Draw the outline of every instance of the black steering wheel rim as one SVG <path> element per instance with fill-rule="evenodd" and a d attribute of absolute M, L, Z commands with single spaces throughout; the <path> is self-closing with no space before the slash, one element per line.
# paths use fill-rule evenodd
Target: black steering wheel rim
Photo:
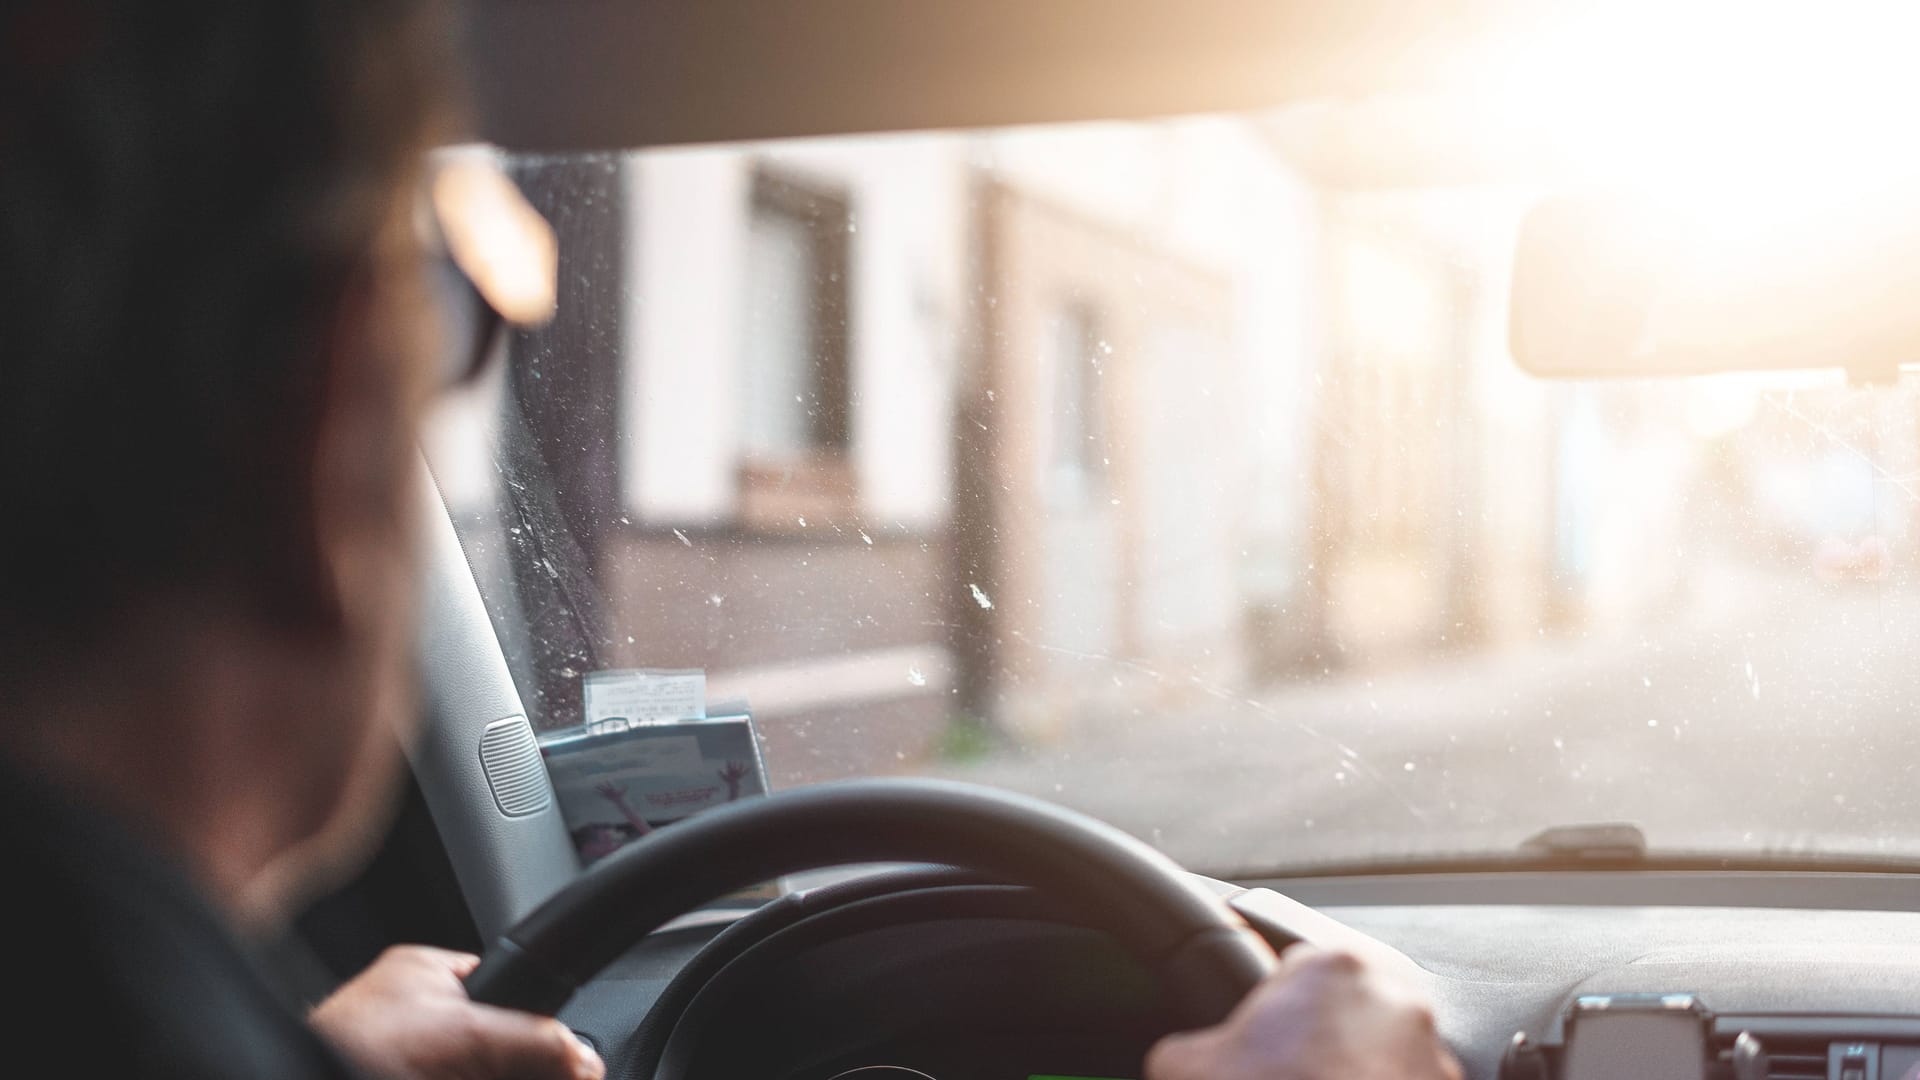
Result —
<path fill-rule="evenodd" d="M 476 1001 L 552 1015 L 587 981 L 647 934 L 687 911 L 739 889 L 793 873 L 850 864 L 892 862 L 936 863 L 965 868 L 1006 883 L 1030 886 L 1085 908 L 1090 924 L 1107 931 L 1166 981 L 1169 991 L 1196 1025 L 1218 1021 L 1274 966 L 1274 952 L 1222 899 L 1155 850 L 1115 828 L 1045 802 L 989 788 L 935 780 L 890 779 L 823 784 L 718 808 L 657 831 L 607 859 L 509 929 L 491 946 L 465 986 Z"/>

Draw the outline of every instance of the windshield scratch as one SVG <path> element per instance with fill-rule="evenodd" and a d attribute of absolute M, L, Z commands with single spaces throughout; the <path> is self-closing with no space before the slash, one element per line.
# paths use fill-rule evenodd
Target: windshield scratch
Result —
<path fill-rule="evenodd" d="M 1908 480 L 1890 471 L 1865 450 L 1855 445 L 1845 437 L 1794 407 L 1790 401 L 1772 394 L 1764 394 L 1762 400 L 1777 411 L 1803 424 L 1830 443 L 1866 465 L 1876 476 L 1914 502 L 1920 502 L 1920 491 L 1916 491 Z"/>

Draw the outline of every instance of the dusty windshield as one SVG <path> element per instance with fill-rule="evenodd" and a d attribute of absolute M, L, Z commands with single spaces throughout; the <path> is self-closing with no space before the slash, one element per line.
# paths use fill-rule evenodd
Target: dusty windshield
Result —
<path fill-rule="evenodd" d="M 587 674 L 622 668 L 704 669 L 711 699 L 749 702 L 774 788 L 862 775 L 944 775 L 1033 793 L 1114 821 L 1195 869 L 1239 873 L 1514 852 L 1548 826 L 1632 822 L 1656 852 L 1754 857 L 1815 854 L 1897 860 L 1920 855 L 1920 793 L 1911 780 L 1920 603 L 1913 584 L 1920 427 L 1911 390 L 1816 377 L 1547 383 L 1520 374 L 1507 353 L 1507 299 L 1516 228 L 1539 191 L 1489 184 L 1383 190 L 1355 185 L 1289 137 L 1285 117 L 1265 114 L 511 159 L 512 170 L 561 235 L 560 318 L 515 342 L 505 370 L 444 410 L 429 452 L 537 728 L 578 726 Z"/>

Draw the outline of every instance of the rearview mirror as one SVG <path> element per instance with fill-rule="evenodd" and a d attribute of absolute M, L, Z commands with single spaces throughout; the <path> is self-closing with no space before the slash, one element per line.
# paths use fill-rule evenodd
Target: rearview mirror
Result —
<path fill-rule="evenodd" d="M 1809 213 L 1803 204 L 1738 211 L 1725 206 L 1688 213 L 1617 199 L 1557 198 L 1536 207 L 1522 224 L 1513 273 L 1510 314 L 1510 348 L 1521 369 L 1541 377 L 1635 377 L 1792 369 L 1844 368 L 1860 379 L 1889 379 L 1900 366 L 1920 358 L 1920 195 L 1893 204 L 1891 200 L 1858 201 Z"/>

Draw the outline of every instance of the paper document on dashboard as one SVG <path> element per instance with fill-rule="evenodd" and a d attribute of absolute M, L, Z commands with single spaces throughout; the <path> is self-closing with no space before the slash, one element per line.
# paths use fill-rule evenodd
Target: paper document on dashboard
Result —
<path fill-rule="evenodd" d="M 645 724 L 698 720 L 706 717 L 706 675 L 698 669 L 611 669 L 591 672 L 584 677 L 584 724 L 588 731 L 601 732 Z"/>

